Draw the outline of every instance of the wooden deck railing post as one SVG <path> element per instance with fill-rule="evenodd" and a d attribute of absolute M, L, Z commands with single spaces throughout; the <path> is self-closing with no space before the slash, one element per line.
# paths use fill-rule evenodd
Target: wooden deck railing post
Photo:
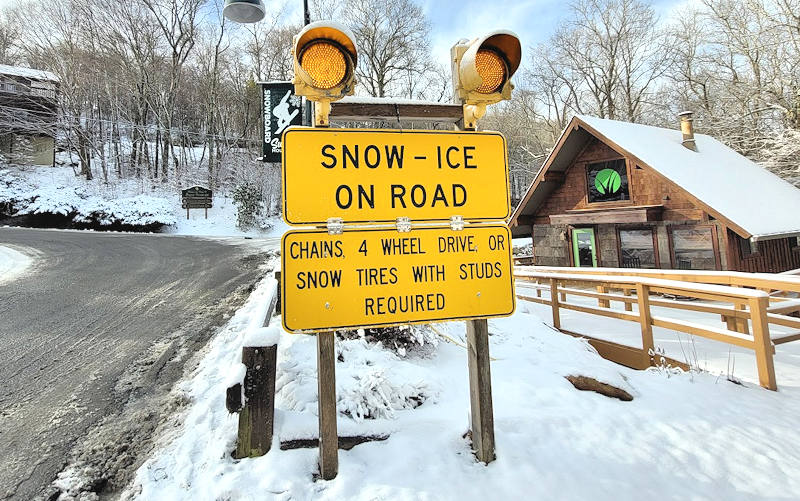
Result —
<path fill-rule="evenodd" d="M 598 305 L 599 307 L 610 308 L 610 302 L 608 299 L 598 298 Z M 595 290 L 599 293 L 603 294 L 608 292 L 608 290 L 605 286 L 601 285 L 597 285 Z"/>
<path fill-rule="evenodd" d="M 558 290 L 557 280 L 552 278 L 550 280 L 550 288 L 551 302 L 553 325 L 557 330 L 561 328 L 559 307 Z"/>
<path fill-rule="evenodd" d="M 747 319 L 745 318 L 736 318 L 735 323 L 737 328 L 735 330 L 741 333 L 745 334 L 749 334 L 750 332 Z M 746 306 L 743 304 L 739 304 L 735 308 L 742 311 L 746 310 Z"/>
<path fill-rule="evenodd" d="M 767 297 L 749 299 L 750 313 L 752 325 L 754 344 L 760 385 L 765 388 L 772 390 L 777 390 L 777 386 L 773 360 L 773 351 L 772 342 L 769 333 L 767 310 L 769 302 Z"/>
<path fill-rule="evenodd" d="M 633 310 L 633 304 L 629 302 L 625 302 L 624 307 L 625 311 L 632 312 Z M 623 295 L 627 297 L 633 296 L 632 295 L 631 289 L 627 288 L 626 287 L 623 291 Z"/>
<path fill-rule="evenodd" d="M 645 364 L 649 365 L 653 364 L 650 353 L 654 353 L 654 342 L 652 328 L 652 317 L 649 298 L 650 290 L 649 286 L 640 283 L 636 285 L 637 291 L 637 299 L 642 338 L 642 342 Z"/>

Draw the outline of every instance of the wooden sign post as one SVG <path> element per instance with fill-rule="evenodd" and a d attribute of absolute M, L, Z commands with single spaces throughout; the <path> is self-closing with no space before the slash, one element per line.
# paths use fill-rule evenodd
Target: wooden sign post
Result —
<path fill-rule="evenodd" d="M 328 331 L 317 334 L 318 397 L 319 445 L 319 456 L 320 477 L 325 480 L 330 480 L 336 477 L 338 473 L 338 437 L 335 372 L 335 332 Z"/>

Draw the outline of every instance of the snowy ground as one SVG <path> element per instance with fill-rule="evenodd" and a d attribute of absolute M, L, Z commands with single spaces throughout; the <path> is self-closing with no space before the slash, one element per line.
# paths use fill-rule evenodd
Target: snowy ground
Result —
<path fill-rule="evenodd" d="M 463 435 L 468 428 L 469 402 L 464 322 L 437 324 L 438 341 L 401 355 L 357 339 L 338 342 L 337 385 L 340 435 L 390 434 L 389 440 L 359 445 L 350 451 L 340 451 L 339 477 L 331 481 L 316 481 L 317 449 L 279 450 L 278 441 L 316 436 L 315 337 L 280 333 L 275 443 L 265 457 L 235 461 L 230 456 L 236 439 L 237 415 L 228 415 L 224 403 L 225 389 L 241 370 L 240 356 L 243 340 L 260 322 L 273 282 L 267 278 L 221 333 L 209 345 L 204 359 L 191 378 L 176 390 L 192 401 L 186 415 L 176 417 L 175 427 L 156 454 L 140 468 L 134 485 L 124 497 L 146 500 L 367 499 L 682 499 L 707 500 L 797 499 L 800 488 L 800 439 L 795 428 L 800 406 L 800 356 L 787 357 L 779 372 L 780 392 L 770 392 L 748 382 L 738 386 L 711 372 L 682 373 L 660 367 L 639 373 L 601 359 L 584 342 L 556 332 L 542 322 L 550 313 L 522 301 L 515 316 L 490 322 L 497 460 L 486 467 L 476 462 Z M 572 388 L 566 375 L 587 375 L 620 387 L 634 395 L 634 402 L 623 402 Z M 415 409 L 410 408 L 411 396 L 424 402 Z"/>
<path fill-rule="evenodd" d="M 208 210 L 208 218 L 207 220 L 203 209 L 192 209 L 189 213 L 189 220 L 186 216 L 186 210 L 180 208 L 180 198 L 176 197 L 177 201 L 176 214 L 177 221 L 175 225 L 165 227 L 163 232 L 173 234 L 207 236 L 243 236 L 256 238 L 269 237 L 279 237 L 289 228 L 280 217 L 270 218 L 269 223 L 273 226 L 266 231 L 256 230 L 242 231 L 236 227 L 236 207 L 231 198 L 216 196 L 214 200 L 214 207 Z"/>
<path fill-rule="evenodd" d="M 29 256 L 9 247 L 0 245 L 0 284 L 11 280 L 23 273 L 30 267 L 32 260 Z"/>

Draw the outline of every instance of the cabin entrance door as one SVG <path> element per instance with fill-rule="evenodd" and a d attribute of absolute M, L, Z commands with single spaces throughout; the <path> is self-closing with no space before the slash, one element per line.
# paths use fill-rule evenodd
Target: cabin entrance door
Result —
<path fill-rule="evenodd" d="M 572 239 L 573 263 L 575 267 L 597 267 L 597 252 L 595 234 L 593 228 L 577 228 L 572 230 Z"/>

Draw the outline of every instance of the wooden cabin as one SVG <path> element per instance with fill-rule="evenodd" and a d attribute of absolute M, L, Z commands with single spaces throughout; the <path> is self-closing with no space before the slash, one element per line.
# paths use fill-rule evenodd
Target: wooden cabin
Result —
<path fill-rule="evenodd" d="M 54 165 L 55 142 L 58 101 L 59 79 L 54 73 L 29 68 L 0 65 L 0 154 L 12 163 L 39 165 Z"/>
<path fill-rule="evenodd" d="M 683 113 L 680 131 L 586 116 L 573 117 L 513 214 L 510 223 L 514 237 L 531 237 L 533 242 L 533 264 L 547 266 L 576 266 L 780 272 L 800 268 L 800 190 L 709 136 L 693 133 L 691 113 Z"/>

